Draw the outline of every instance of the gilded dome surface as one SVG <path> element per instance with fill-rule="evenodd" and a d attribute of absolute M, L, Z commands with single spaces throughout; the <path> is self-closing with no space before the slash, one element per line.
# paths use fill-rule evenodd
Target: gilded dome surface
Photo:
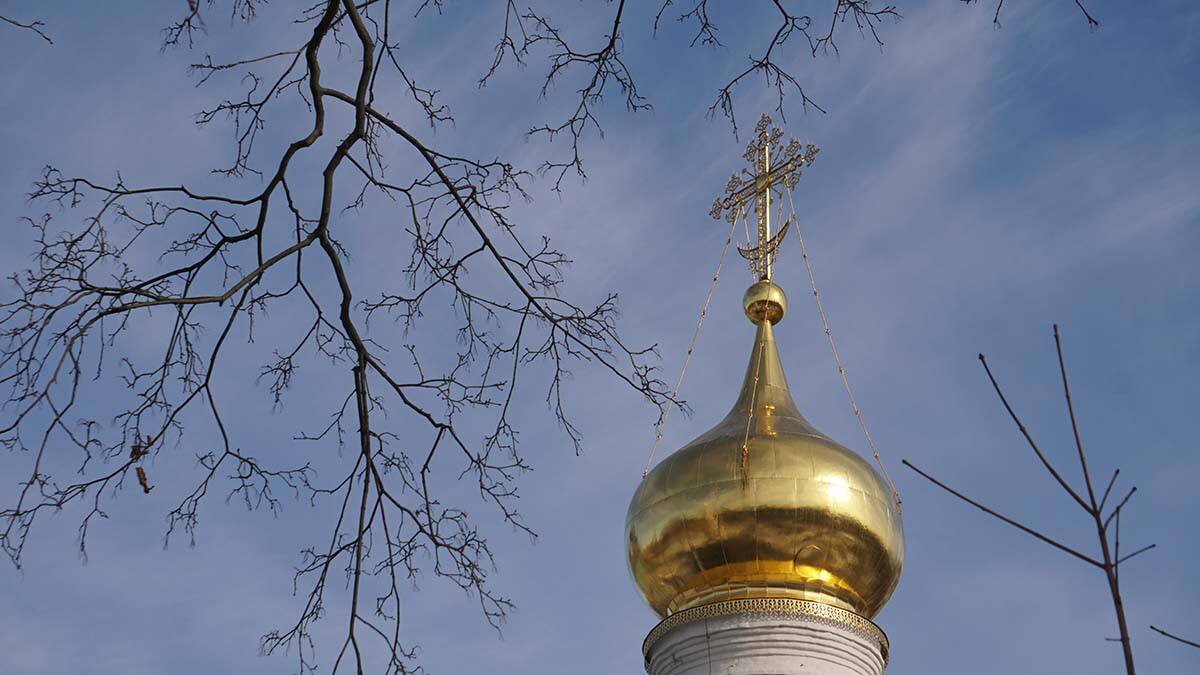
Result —
<path fill-rule="evenodd" d="M 784 597 L 817 601 L 873 618 L 890 598 L 900 578 L 904 549 L 900 514 L 888 485 L 864 459 L 813 428 L 797 410 L 788 388 L 773 335 L 772 322 L 759 319 L 755 344 L 740 393 L 731 411 L 720 423 L 661 462 L 645 477 L 632 499 L 625 526 L 628 561 L 637 586 L 650 606 L 662 617 L 691 607 L 730 599 Z"/>

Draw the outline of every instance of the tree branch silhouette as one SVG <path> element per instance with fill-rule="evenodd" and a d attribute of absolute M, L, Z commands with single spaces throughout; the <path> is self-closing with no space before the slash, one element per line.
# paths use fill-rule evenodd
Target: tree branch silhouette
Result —
<path fill-rule="evenodd" d="M 34 33 L 50 44 L 54 43 L 52 38 L 41 29 L 46 25 L 42 21 L 38 20 L 23 22 L 4 15 L 0 15 L 0 22 L 7 24 L 21 30 L 26 30 Z"/>
<path fill-rule="evenodd" d="M 487 622 L 500 627 L 513 604 L 492 586 L 493 552 L 487 539 L 449 489 L 462 478 L 474 481 L 478 495 L 515 529 L 535 536 L 516 507 L 518 476 L 529 469 L 508 416 L 521 373 L 548 372 L 547 404 L 578 452 L 583 442 L 563 400 L 571 364 L 596 364 L 660 410 L 671 403 L 646 348 L 629 347 L 617 331 L 615 294 L 592 306 L 575 304 L 558 293 L 568 258 L 546 240 L 527 242 L 506 212 L 513 199 L 526 199 L 526 173 L 501 160 L 465 157 L 439 150 L 377 106 L 376 88 L 401 82 L 412 106 L 433 126 L 452 119 L 445 107 L 405 72 L 391 32 L 397 11 L 386 2 L 330 0 L 312 6 L 301 18 L 311 32 L 297 47 L 219 63 L 209 55 L 192 67 L 201 85 L 230 74 L 248 83 L 246 92 L 199 114 L 200 125 L 228 118 L 234 129 L 232 163 L 213 171 L 230 179 L 263 181 L 247 194 L 202 192 L 183 185 L 139 186 L 101 181 L 46 166 L 29 196 L 63 211 L 28 219 L 37 240 L 33 267 L 12 277 L 17 296 L 0 307 L 0 358 L 10 414 L 0 427 L 0 442 L 28 461 L 14 501 L 0 509 L 0 548 L 20 568 L 29 534 L 45 514 L 82 505 L 78 550 L 86 556 L 91 528 L 131 473 L 149 495 L 148 462 L 176 444 L 194 445 L 197 415 L 207 415 L 219 448 L 197 453 L 199 478 L 167 513 L 166 541 L 180 533 L 193 537 L 207 497 L 222 490 L 253 508 L 281 509 L 281 489 L 339 514 L 324 543 L 304 549 L 294 582 L 305 603 L 294 621 L 261 637 L 263 653 L 290 652 L 300 673 L 316 671 L 314 624 L 328 612 L 334 572 L 346 576 L 346 629 L 331 671 L 372 672 L 366 640 L 383 646 L 385 673 L 419 672 L 415 649 L 401 639 L 398 620 L 404 586 L 427 573 L 472 594 Z M 353 448 L 334 481 L 317 483 L 311 460 L 275 467 L 276 456 L 249 453 L 226 427 L 226 407 L 213 382 L 232 376 L 228 344 L 236 334 L 251 340 L 272 309 L 303 318 L 307 328 L 283 339 L 258 375 L 280 407 L 306 359 L 322 358 L 346 370 L 342 401 L 323 428 L 297 436 L 328 464 L 332 449 Z M 398 271 L 402 288 L 357 288 L 336 188 L 355 184 L 348 213 L 379 197 L 399 207 L 396 236 L 406 236 L 411 257 Z M 416 345 L 405 346 L 410 363 L 394 362 L 369 330 L 369 319 L 391 315 L 407 333 L 439 331 L 426 314 L 457 315 L 449 344 L 459 346 L 449 369 L 441 369 Z M 265 114 L 289 99 L 308 111 L 308 127 L 263 168 Z M 199 3 L 190 3 L 187 14 L 164 32 L 165 45 L 192 46 L 203 28 Z M 305 178 L 299 157 L 322 165 L 313 207 L 296 198 Z M 326 75 L 338 52 L 354 54 L 353 74 Z M 53 471 L 69 448 L 81 459 L 78 477 Z M 417 160 L 399 162 L 409 176 L 392 176 L 384 153 Z M 119 396 L 97 396 L 115 386 L 130 392 L 130 406 L 122 409 Z M 237 0 L 234 15 L 253 19 L 255 2 Z M 472 430 L 489 417 L 492 429 L 476 440 Z M 412 454 L 423 435 L 430 440 L 423 452 Z"/>
<path fill-rule="evenodd" d="M 1173 634 L 1163 629 L 1153 625 L 1149 627 L 1156 632 L 1166 637 L 1185 645 L 1200 649 L 1200 642 L 1197 642 L 1186 639 Z"/>
<path fill-rule="evenodd" d="M 1101 27 L 1101 22 L 1092 15 L 1082 0 L 1072 0 L 1087 22 L 1089 29 L 1096 30 Z M 995 6 L 993 16 L 993 24 L 997 27 L 1001 27 L 1000 17 L 1006 0 L 995 0 Z M 959 0 L 965 4 L 974 4 L 981 0 Z"/>
<path fill-rule="evenodd" d="M 983 505 L 904 459 L 903 464 L 944 491 L 1019 530 L 1102 571 L 1106 581 L 1117 622 L 1126 673 L 1132 675 L 1136 672 L 1131 641 L 1120 584 L 1120 570 L 1122 565 L 1139 555 L 1155 548 L 1154 543 L 1123 555 L 1121 551 L 1120 515 L 1136 492 L 1133 486 L 1118 503 L 1110 509 L 1105 506 L 1119 474 L 1115 470 L 1099 500 L 1093 487 L 1092 474 L 1082 442 L 1071 393 L 1059 329 L 1055 323 L 1053 332 L 1062 386 L 1084 488 L 1081 492 L 1067 481 L 1037 444 L 1005 396 L 984 355 L 980 354 L 979 359 L 1001 403 L 1044 469 L 1058 485 L 1085 514 L 1094 526 L 1099 550 L 1099 557 L 1083 553 L 1033 528 Z"/>

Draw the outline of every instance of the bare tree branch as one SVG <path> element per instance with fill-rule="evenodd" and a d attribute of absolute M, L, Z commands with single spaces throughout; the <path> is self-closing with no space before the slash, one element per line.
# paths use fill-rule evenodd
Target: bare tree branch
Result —
<path fill-rule="evenodd" d="M 1080 560 L 1098 568 L 1103 567 L 1102 563 L 1045 535 L 982 504 L 970 498 L 940 481 L 904 459 L 902 463 L 920 475 L 952 495 L 982 511 Z"/>
<path fill-rule="evenodd" d="M 1036 443 L 1007 400 L 987 363 L 985 356 L 981 352 L 978 356 L 993 387 L 1005 409 L 1035 454 L 1046 470 L 1056 481 L 1064 491 L 1084 510 L 1089 510 L 1090 506 L 1065 480 L 1049 461 Z"/>
<path fill-rule="evenodd" d="M 39 20 L 35 20 L 25 23 L 4 15 L 0 15 L 0 22 L 6 23 L 19 29 L 28 30 L 36 34 L 48 43 L 53 44 L 52 38 L 41 29 L 46 24 Z"/>
<path fill-rule="evenodd" d="M 1082 0 L 1072 0 L 1086 20 L 1089 28 L 1093 30 L 1100 29 L 1101 23 L 1089 11 Z M 1000 17 L 1006 0 L 995 0 L 995 7 L 993 15 L 993 24 L 997 27 L 1001 26 Z M 959 0 L 965 4 L 973 4 L 980 0 Z"/>
<path fill-rule="evenodd" d="M 1196 642 L 1182 638 L 1156 626 L 1150 625 L 1151 629 L 1166 637 L 1192 647 L 1200 649 L 1200 642 Z"/>
<path fill-rule="evenodd" d="M 463 479 L 513 527 L 535 536 L 516 507 L 518 476 L 529 470 L 509 415 L 520 372 L 549 372 L 547 404 L 578 451 L 583 440 L 566 407 L 564 389 L 571 364 L 597 364 L 660 409 L 671 402 L 646 349 L 629 347 L 617 332 L 615 295 L 593 306 L 576 305 L 556 293 L 569 260 L 546 240 L 528 243 L 506 213 L 512 198 L 524 199 L 526 173 L 501 160 L 481 160 L 440 151 L 375 106 L 375 87 L 399 82 L 414 107 L 433 125 L 452 119 L 433 91 L 417 85 L 389 36 L 399 16 L 388 2 L 324 0 L 301 16 L 312 32 L 301 45 L 223 62 L 209 55 L 192 67 L 201 86 L 231 76 L 249 84 L 246 92 L 200 114 L 202 125 L 228 119 L 233 129 L 233 162 L 218 172 L 232 179 L 263 177 L 248 195 L 199 193 L 185 186 L 135 186 L 74 176 L 48 166 L 34 185 L 30 199 L 82 217 L 59 224 L 57 214 L 28 219 L 37 243 L 33 267 L 13 277 L 17 297 L 0 306 L 0 383 L 8 388 L 8 410 L 0 428 L 0 442 L 28 460 L 15 500 L 0 509 L 0 546 L 17 567 L 38 515 L 83 505 L 78 545 L 85 556 L 90 527 L 132 473 L 144 492 L 153 488 L 144 461 L 167 450 L 169 441 L 194 443 L 198 437 L 183 426 L 207 414 L 219 447 L 195 452 L 199 478 L 168 513 L 166 541 L 179 532 L 193 538 L 205 500 L 221 485 L 249 508 L 281 509 L 280 490 L 339 511 L 326 543 L 303 549 L 294 587 L 306 602 L 294 621 L 262 637 L 263 653 L 291 652 L 301 673 L 316 671 L 314 624 L 324 616 L 331 572 L 346 575 L 346 629 L 331 670 L 371 671 L 366 641 L 382 641 L 388 673 L 418 672 L 414 648 L 402 641 L 397 622 L 406 585 L 427 574 L 473 594 L 486 621 L 499 628 L 513 603 L 491 587 L 492 551 L 487 539 L 447 490 Z M 309 460 L 277 468 L 242 449 L 229 431 L 213 379 L 230 376 L 226 347 L 234 335 L 252 336 L 272 307 L 308 309 L 298 333 L 287 334 L 257 375 L 281 408 L 302 364 L 315 356 L 346 369 L 345 394 L 322 428 L 296 436 L 322 455 L 331 447 L 354 447 L 331 484 L 318 484 Z M 337 183 L 358 182 L 350 210 L 380 196 L 397 210 L 411 255 L 400 274 L 404 288 L 357 290 L 335 222 Z M 369 334 L 369 319 L 390 314 L 416 336 L 428 331 L 424 307 L 448 301 L 460 321 L 453 338 L 432 341 L 459 346 L 450 367 L 427 364 L 428 350 L 406 344 L 411 363 L 390 363 L 387 348 Z M 309 127 L 259 168 L 272 149 L 258 142 L 268 111 L 289 98 L 309 115 Z M 321 160 L 315 208 L 294 199 L 295 158 L 319 151 L 326 136 L 337 140 Z M 192 46 L 203 30 L 199 3 L 189 3 L 185 16 L 164 32 L 167 46 Z M 336 52 L 355 55 L 355 82 L 346 92 L 325 83 L 324 65 Z M 422 165 L 404 177 L 389 177 L 383 144 L 390 137 Z M 83 469 L 75 481 L 59 482 L 54 470 L 68 449 L 78 452 Z M 164 336 L 150 352 L 133 346 L 148 325 Z M 325 103 L 345 103 L 353 115 L 336 129 Z M 114 385 L 130 392 L 132 404 L 94 394 Z M 234 16 L 253 20 L 254 2 L 234 0 Z M 115 425 L 98 424 L 96 402 L 108 402 Z M 479 439 L 466 433 L 491 417 L 492 425 Z M 430 444 L 410 456 L 424 429 Z"/>
<path fill-rule="evenodd" d="M 1123 499 L 1106 513 L 1106 504 L 1120 470 L 1114 471 L 1100 500 L 1096 500 L 1091 473 L 1082 441 L 1069 384 L 1059 329 L 1056 323 L 1053 332 L 1062 385 L 1078 459 L 1086 490 L 1086 500 L 1068 484 L 1051 463 L 1034 440 L 1009 403 L 982 354 L 978 356 L 992 385 L 1010 418 L 1016 423 L 1022 435 L 1045 469 L 1065 492 L 1087 513 L 1095 528 L 1100 551 L 1100 559 L 1082 553 L 1038 532 L 979 503 L 904 460 L 904 464 L 924 478 L 953 495 L 990 515 L 1103 571 L 1106 579 L 1119 629 L 1119 638 L 1111 640 L 1121 643 L 1127 675 L 1136 675 L 1131 642 L 1120 587 L 1120 566 L 1137 556 L 1154 548 L 1154 544 L 1144 546 L 1127 555 L 1121 555 L 1120 524 L 1121 512 L 1136 492 L 1136 487 L 1131 488 Z M 1115 519 L 1115 528 L 1109 529 Z"/>

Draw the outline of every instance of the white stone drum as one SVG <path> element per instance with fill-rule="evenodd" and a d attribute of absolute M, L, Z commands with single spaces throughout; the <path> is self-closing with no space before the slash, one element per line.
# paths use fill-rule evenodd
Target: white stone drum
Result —
<path fill-rule="evenodd" d="M 851 612 L 819 603 L 783 598 L 757 598 L 723 602 L 697 607 L 671 615 L 652 630 L 643 646 L 648 675 L 882 675 L 887 661 L 888 638 L 871 621 Z"/>

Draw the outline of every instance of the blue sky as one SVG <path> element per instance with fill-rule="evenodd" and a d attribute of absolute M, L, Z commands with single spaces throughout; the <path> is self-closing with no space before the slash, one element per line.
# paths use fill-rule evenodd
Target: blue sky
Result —
<path fill-rule="evenodd" d="M 804 230 L 839 347 L 881 453 L 905 497 L 906 569 L 897 594 L 877 620 L 893 641 L 891 673 L 1122 672 L 1102 576 L 944 496 L 899 465 L 901 457 L 1081 548 L 1094 547 L 1089 524 L 1040 470 L 992 393 L 975 355 L 984 351 L 1031 431 L 1068 468 L 1072 449 L 1049 326 L 1062 325 L 1083 437 L 1098 475 L 1117 467 L 1140 492 L 1123 523 L 1128 546 L 1156 542 L 1160 548 L 1130 564 L 1123 577 L 1136 654 L 1144 673 L 1195 673 L 1200 655 L 1149 632 L 1151 623 L 1200 637 L 1200 544 L 1196 536 L 1200 377 L 1200 114 L 1200 10 L 1184 0 L 1091 3 L 1104 27 L 1090 33 L 1071 2 L 1007 2 L 1001 31 L 992 26 L 990 8 L 945 1 L 903 4 L 904 21 L 886 27 L 883 51 L 846 31 L 840 56 L 814 60 L 798 47 L 787 59 L 827 115 L 790 106 L 785 130 L 823 150 L 797 190 Z M 257 636 L 288 621 L 298 608 L 290 584 L 299 549 L 327 532 L 329 512 L 288 500 L 279 516 L 215 499 L 207 508 L 195 547 L 162 544 L 165 502 L 126 490 L 93 535 L 86 565 L 75 555 L 76 510 L 47 519 L 30 542 L 24 570 L 0 569 L 0 671 L 18 673 L 292 672 L 292 658 L 257 656 Z M 500 636 L 481 619 L 474 600 L 430 578 L 406 598 L 403 628 L 431 673 L 580 673 L 641 672 L 640 643 L 656 620 L 634 591 L 622 555 L 622 523 L 652 437 L 653 412 L 601 372 L 576 368 L 568 401 L 588 444 L 579 458 L 549 417 L 540 390 L 529 389 L 518 409 L 532 472 L 521 479 L 521 509 L 540 536 L 535 544 L 475 504 L 497 553 L 496 586 L 519 605 Z M 672 24 L 650 39 L 650 12 L 638 9 L 625 27 L 629 61 L 655 110 L 633 114 L 605 109 L 605 137 L 587 142 L 587 182 L 570 181 L 560 196 L 542 181 L 514 213 L 529 234 L 548 233 L 574 259 L 567 292 L 585 300 L 620 291 L 624 328 L 633 343 L 658 343 L 668 378 L 677 373 L 726 230 L 706 213 L 742 154 L 725 121 L 704 114 L 717 87 L 743 66 L 748 44 L 686 50 L 689 32 Z M 114 2 L 77 8 L 49 4 L 42 13 L 56 44 L 0 27 L 5 97 L 0 98 L 0 266 L 6 274 L 29 263 L 27 187 L 46 162 L 86 175 L 155 183 L 212 182 L 205 169 L 229 160 L 225 130 L 195 127 L 191 115 L 237 86 L 195 89 L 185 66 L 206 51 L 244 56 L 288 44 L 279 6 L 247 28 L 215 15 L 195 54 L 159 50 L 159 32 L 178 9 L 157 3 Z M 567 99 L 535 95 L 539 63 L 507 71 L 483 92 L 475 87 L 495 27 L 494 17 L 453 4 L 407 29 L 416 76 L 442 88 L 459 121 L 428 136 L 445 147 L 510 157 L 533 167 L 549 148 L 522 132 Z M 661 449 L 678 447 L 719 419 L 733 400 L 753 334 L 739 307 L 749 276 L 732 259 L 721 279 L 683 391 L 695 414 L 672 416 Z M 797 404 L 817 427 L 852 448 L 863 448 L 808 296 L 795 241 L 781 254 L 776 280 L 790 292 L 793 307 L 777 334 Z M 272 412 L 266 389 L 253 380 L 263 350 L 247 345 L 222 389 L 240 445 L 286 454 L 295 428 L 326 415 L 335 397 L 320 363 L 302 373 L 283 411 Z M 382 204 L 338 217 L 361 284 L 387 285 L 403 250 L 389 245 L 387 206 Z M 198 424 L 183 443 L 153 460 L 157 497 L 188 485 L 191 455 L 215 443 L 211 430 Z M 553 11 L 578 31 L 612 10 L 606 3 L 571 4 Z M 744 124 L 773 106 L 769 92 L 747 86 L 737 101 Z M 287 142 L 306 118 L 296 110 L 274 119 L 266 142 Z M 8 496 L 25 464 L 12 455 L 0 457 L 0 494 Z M 725 34 L 767 30 L 748 17 L 718 14 Z M 333 606 L 321 630 L 336 641 L 343 622 Z M 285 315 L 264 325 L 265 342 L 289 330 Z M 411 122 L 399 94 L 380 102 Z M 0 2 L 0 13 L 28 14 L 24 3 Z M 398 340 L 386 322 L 372 326 L 379 339 Z"/>

